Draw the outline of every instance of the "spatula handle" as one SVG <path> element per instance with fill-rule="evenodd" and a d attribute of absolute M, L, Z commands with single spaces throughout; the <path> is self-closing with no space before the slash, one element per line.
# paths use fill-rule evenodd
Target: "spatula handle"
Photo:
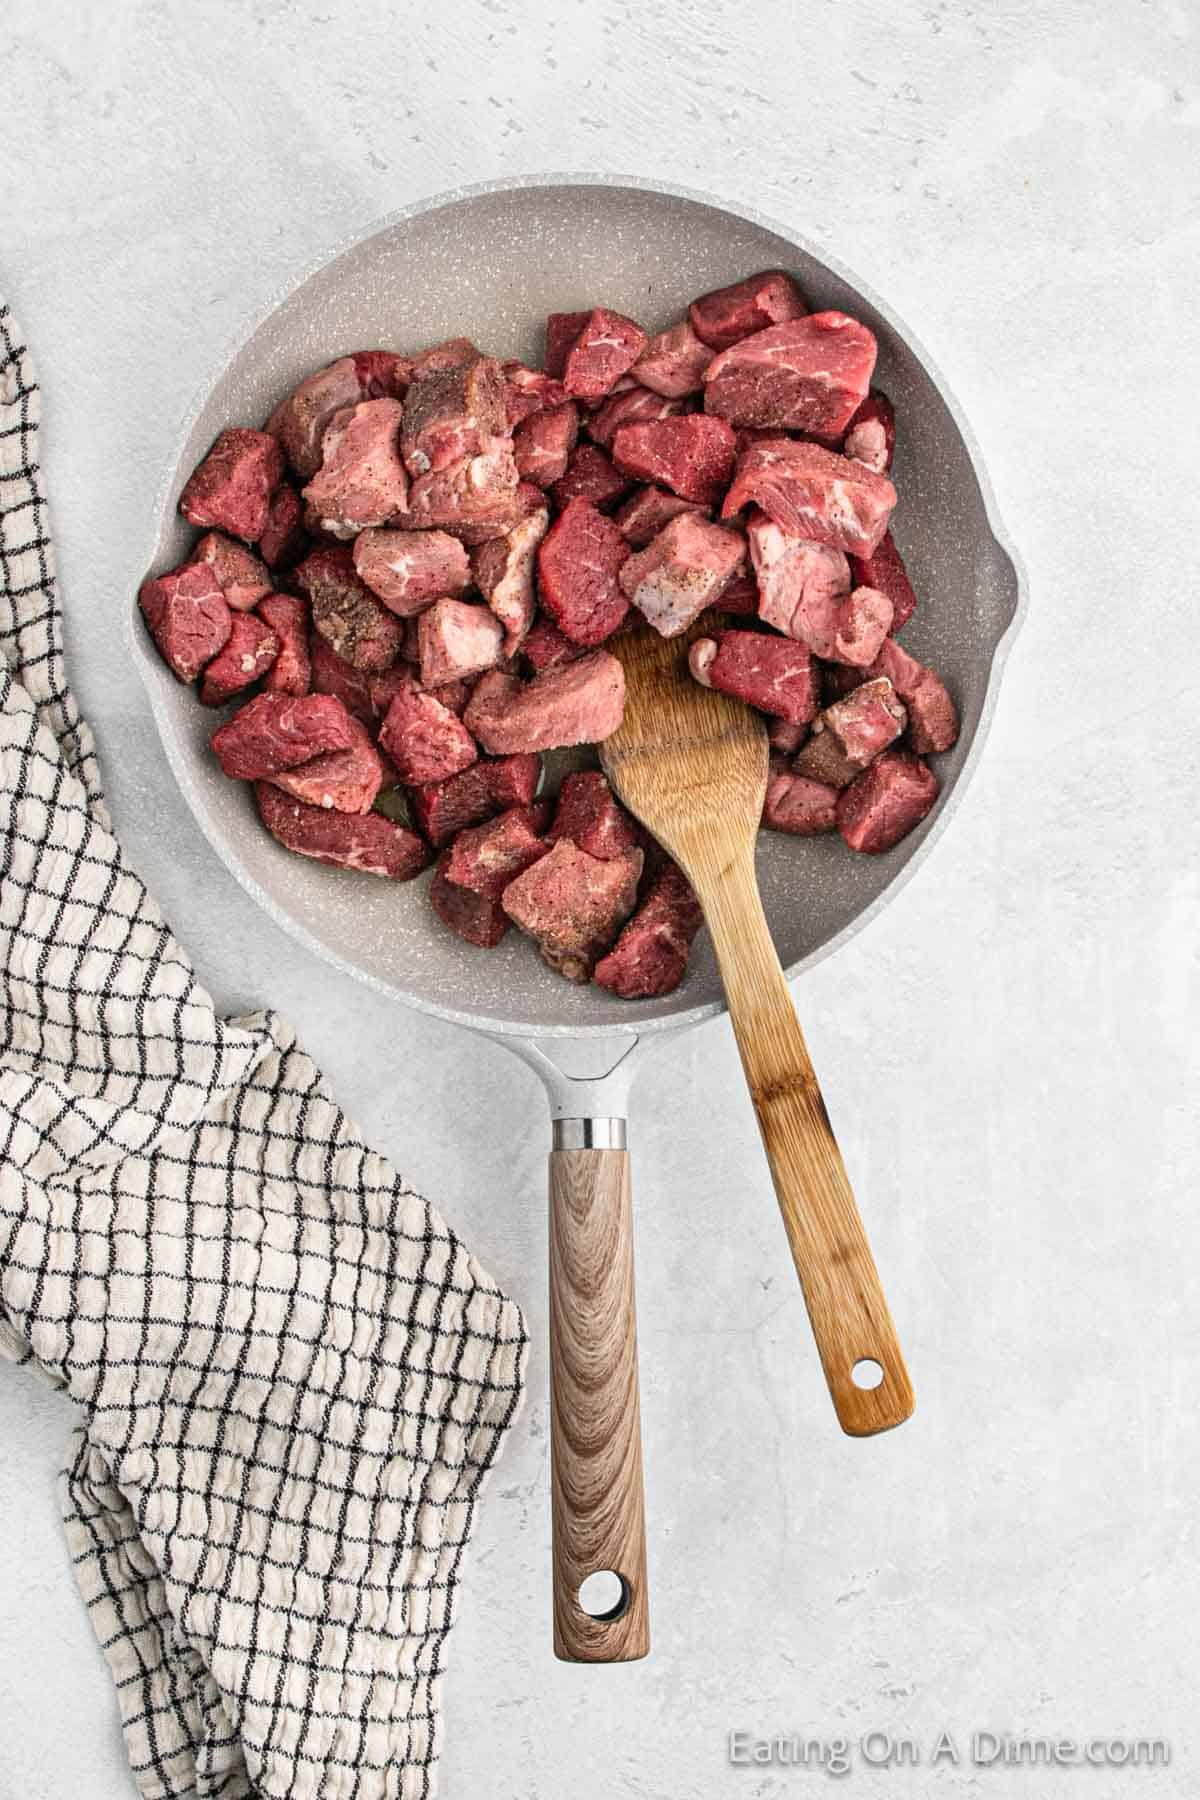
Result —
<path fill-rule="evenodd" d="M 565 1662 L 602 1663 L 638 1660 L 650 1650 L 635 1310 L 630 1168 L 627 1151 L 617 1148 L 556 1149 L 550 1156 L 549 1248 L 554 1651 Z M 597 1618 L 580 1604 L 580 1587 L 588 1576 L 605 1572 L 618 1576 L 621 1587 L 612 1610 Z"/>
<path fill-rule="evenodd" d="M 752 850 L 700 890 L 722 975 L 735 1034 L 766 1151 L 782 1215 L 831 1396 L 842 1428 L 852 1436 L 870 1435 L 898 1425 L 910 1416 L 915 1405 L 911 1385 L 870 1247 L 762 907 Z M 859 1385 L 855 1378 L 873 1376 L 869 1364 L 876 1363 L 883 1377 L 875 1387 Z"/>

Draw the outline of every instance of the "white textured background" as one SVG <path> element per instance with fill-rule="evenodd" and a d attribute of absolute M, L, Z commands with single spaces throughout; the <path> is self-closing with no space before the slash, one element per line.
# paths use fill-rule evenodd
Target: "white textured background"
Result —
<path fill-rule="evenodd" d="M 147 707 L 122 652 L 122 619 L 153 486 L 180 413 L 243 318 L 321 248 L 411 199 L 466 181 L 561 167 L 656 175 L 761 206 L 843 259 L 890 299 L 933 349 L 983 442 L 1004 519 L 1030 570 L 1031 603 L 981 770 L 932 860 L 879 922 L 801 984 L 797 996 L 910 1357 L 921 1408 L 904 1430 L 868 1444 L 841 1439 L 831 1419 L 726 1025 L 705 1026 L 650 1070 L 633 1108 L 655 1650 L 649 1663 L 604 1672 L 556 1666 L 549 1652 L 546 1402 L 540 1341 L 525 1418 L 484 1504 L 448 1677 L 444 1791 L 450 1800 L 777 1795 L 814 1790 L 823 1776 L 729 1769 L 727 1731 L 938 1730 L 1168 1735 L 1175 1762 L 1167 1773 L 856 1770 L 846 1785 L 864 1800 L 965 1794 L 1047 1800 L 1196 1794 L 1197 1502 L 1197 874 L 1196 590 L 1200 21 L 1190 0 L 755 0 L 449 1 L 392 6 L 383 0 L 7 0 L 0 18 L 0 277 L 42 364 L 46 457 L 76 682 L 99 737 L 118 828 L 215 991 L 234 1006 L 271 1002 L 293 1020 L 373 1139 L 443 1206 L 544 1332 L 543 1103 L 531 1075 L 498 1048 L 381 1003 L 308 957 L 259 914 L 202 841 L 159 754 Z M 111 1692 L 66 1566 L 53 1490 L 68 1408 L 25 1375 L 0 1381 L 0 1800 L 121 1800 L 129 1794 Z"/>

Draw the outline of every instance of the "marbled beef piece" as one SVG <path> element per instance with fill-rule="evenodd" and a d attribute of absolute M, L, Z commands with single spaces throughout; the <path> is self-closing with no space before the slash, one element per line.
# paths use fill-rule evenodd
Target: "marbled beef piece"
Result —
<path fill-rule="evenodd" d="M 597 984 L 626 999 L 656 998 L 675 991 L 685 972 L 691 943 L 703 923 L 703 915 L 689 883 L 675 864 L 668 861 L 652 880 L 640 905 L 621 933 L 613 949 L 596 964 L 593 976 Z"/>
<path fill-rule="evenodd" d="M 497 759 L 482 758 L 459 773 L 443 781 L 412 788 L 410 797 L 414 818 L 435 847 L 446 845 L 458 832 L 511 807 L 528 807 L 532 803 L 540 777 L 541 763 L 537 755 L 514 755 Z"/>
<path fill-rule="evenodd" d="M 565 837 L 592 856 L 604 861 L 627 853 L 639 846 L 638 830 L 633 821 L 616 800 L 605 776 L 599 771 L 574 771 L 566 775 L 561 786 L 553 821 L 545 836 L 551 843 Z"/>
<path fill-rule="evenodd" d="M 358 577 L 349 546 L 315 550 L 295 569 L 295 582 L 310 603 L 313 625 L 338 656 L 366 674 L 377 673 L 391 666 L 399 654 L 403 638 L 403 624 L 376 597 Z"/>
<path fill-rule="evenodd" d="M 566 637 L 583 646 L 596 646 L 616 630 L 629 610 L 617 578 L 631 550 L 616 525 L 585 499 L 570 500 L 538 549 L 538 579 L 542 605 Z"/>
<path fill-rule="evenodd" d="M 508 432 L 505 398 L 505 380 L 498 360 L 477 354 L 474 360 L 460 362 L 453 367 L 429 369 L 418 362 L 404 402 L 400 442 L 404 466 L 413 477 L 450 468 L 491 448 L 495 440 Z"/>
<path fill-rule="evenodd" d="M 783 530 L 858 556 L 870 556 L 881 542 L 896 502 L 896 491 L 889 479 L 856 462 L 813 444 L 777 436 L 752 444 L 739 456 L 734 478 L 722 509 L 722 517 L 731 517 L 749 502 L 759 505 Z"/>
<path fill-rule="evenodd" d="M 438 688 L 446 683 L 464 681 L 500 664 L 503 659 L 504 626 L 486 605 L 447 598 L 437 601 L 419 616 L 420 680 L 426 689 Z"/>
<path fill-rule="evenodd" d="M 726 419 L 731 425 L 799 430 L 825 438 L 840 439 L 866 396 L 877 355 L 876 339 L 869 329 L 842 312 L 826 311 L 773 326 L 742 341 L 716 356 L 705 372 L 704 403 L 706 412 Z"/>
<path fill-rule="evenodd" d="M 524 519 L 505 537 L 491 540 L 473 551 L 471 565 L 475 582 L 491 610 L 504 629 L 503 656 L 510 659 L 521 648 L 536 613 L 535 572 L 536 553 L 549 528 L 550 512 L 544 506 Z"/>
<path fill-rule="evenodd" d="M 231 611 L 250 612 L 260 599 L 271 592 L 273 585 L 269 571 L 263 562 L 246 547 L 217 532 L 209 532 L 199 540 L 189 560 L 193 563 L 207 565 L 211 570 Z"/>
<path fill-rule="evenodd" d="M 220 530 L 249 542 L 257 541 L 268 524 L 271 500 L 283 476 L 283 459 L 277 439 L 267 433 L 245 428 L 231 428 L 220 433 L 209 453 L 191 475 L 180 496 L 179 509 L 188 521 L 199 528 Z"/>
<path fill-rule="evenodd" d="M 373 399 L 386 397 L 403 399 L 415 368 L 415 358 L 384 350 L 354 352 L 352 359 L 361 389 L 360 399 Z"/>
<path fill-rule="evenodd" d="M 746 543 L 740 532 L 729 530 L 695 514 L 682 514 L 668 523 L 648 547 L 630 556 L 619 573 L 620 587 L 647 620 L 664 638 L 681 634 L 707 606 L 718 605 L 724 589 L 745 566 Z"/>
<path fill-rule="evenodd" d="M 442 781 L 474 763 L 478 753 L 473 737 L 455 713 L 433 694 L 421 689 L 412 678 L 392 698 L 379 733 L 379 744 L 406 785 L 419 786 Z"/>
<path fill-rule="evenodd" d="M 600 510 L 609 510 L 627 494 L 631 485 L 627 477 L 619 473 L 603 450 L 592 444 L 578 444 L 570 454 L 564 474 L 552 484 L 551 491 L 556 504 L 564 509 L 572 499 L 584 499 Z"/>
<path fill-rule="evenodd" d="M 588 401 L 600 400 L 611 391 L 618 379 L 632 367 L 646 344 L 645 332 L 633 321 L 604 307 L 582 314 L 550 314 L 547 320 L 547 352 L 545 364 L 547 374 L 561 379 L 567 396 Z"/>
<path fill-rule="evenodd" d="M 322 467 L 303 490 L 303 497 L 320 520 L 321 530 L 338 539 L 354 538 L 362 529 L 382 526 L 406 508 L 408 484 L 397 446 L 402 409 L 400 401 L 384 398 L 358 404 L 335 415 L 324 433 Z"/>
<path fill-rule="evenodd" d="M 834 660 L 867 669 L 879 654 L 893 623 L 892 605 L 886 595 L 868 587 L 856 587 L 842 604 L 837 620 L 832 647 L 816 647 L 818 656 L 824 654 Z"/>
<path fill-rule="evenodd" d="M 890 751 L 881 756 L 842 793 L 838 803 L 838 829 L 849 848 L 868 854 L 880 854 L 894 847 L 930 812 L 938 796 L 939 784 L 933 773 L 918 757 L 907 752 Z"/>
<path fill-rule="evenodd" d="M 546 318 L 544 368 L 546 376 L 561 383 L 564 374 L 567 354 L 578 338 L 591 315 L 588 310 L 571 313 L 552 313 Z"/>
<path fill-rule="evenodd" d="M 265 678 L 266 691 L 297 696 L 308 694 L 312 685 L 312 670 L 308 644 L 309 626 L 307 605 L 303 599 L 290 594 L 277 593 L 266 596 L 258 605 L 258 615 L 279 640 L 279 651 Z"/>
<path fill-rule="evenodd" d="M 415 478 L 410 485 L 407 510 L 396 518 L 396 524 L 407 530 L 441 529 L 472 545 L 506 534 L 526 512 L 528 506 L 519 491 L 520 480 L 510 439 L 495 439 L 489 448 L 454 465 Z"/>
<path fill-rule="evenodd" d="M 262 559 L 272 570 L 289 568 L 302 557 L 307 547 L 307 534 L 304 527 L 304 506 L 296 490 L 284 481 L 277 489 L 271 501 L 266 525 L 258 541 L 257 548 Z"/>
<path fill-rule="evenodd" d="M 863 683 L 841 699 L 826 707 L 815 721 L 810 736 L 793 761 L 794 773 L 842 789 L 891 745 L 905 728 L 907 715 L 889 680 L 880 678 Z"/>
<path fill-rule="evenodd" d="M 791 276 L 781 270 L 763 272 L 697 298 L 688 308 L 690 323 L 701 341 L 715 351 L 721 351 L 754 333 L 776 324 L 804 316 L 808 309 L 800 290 Z"/>
<path fill-rule="evenodd" d="M 650 337 L 631 373 L 643 386 L 667 398 L 681 398 L 702 391 L 704 374 L 715 352 L 698 337 L 689 320 L 684 319 L 669 329 Z"/>
<path fill-rule="evenodd" d="M 735 437 L 732 428 L 722 420 L 703 414 L 684 414 L 655 422 L 623 426 L 616 432 L 612 446 L 613 460 L 619 470 L 636 479 L 665 486 L 682 497 L 699 502 L 706 507 L 718 503 L 734 471 Z"/>
<path fill-rule="evenodd" d="M 376 812 L 356 815 L 303 803 L 265 780 L 255 784 L 255 795 L 261 817 L 270 834 L 287 849 L 325 863 L 396 880 L 409 880 L 422 871 L 429 863 L 430 851 L 418 834 Z"/>
<path fill-rule="evenodd" d="M 384 783 L 384 763 L 366 727 L 359 720 L 351 718 L 352 744 L 348 749 L 326 752 L 295 768 L 269 777 L 272 784 L 306 804 L 347 813 L 358 814 L 370 811 Z"/>
<path fill-rule="evenodd" d="M 517 425 L 513 437 L 513 454 L 520 478 L 544 489 L 549 488 L 565 474 L 569 459 L 578 439 L 579 421 L 578 408 L 572 401 L 533 414 Z"/>
<path fill-rule="evenodd" d="M 430 904 L 435 914 L 443 924 L 465 942 L 477 948 L 494 949 L 506 934 L 510 923 L 499 900 L 452 882 L 449 876 L 450 849 L 446 849 L 439 857 L 429 891 Z"/>
<path fill-rule="evenodd" d="M 632 548 L 640 549 L 648 545 L 664 526 L 682 513 L 701 513 L 707 515 L 707 509 L 697 502 L 687 500 L 652 485 L 645 485 L 638 488 L 632 496 L 620 506 L 614 516 L 615 522 Z"/>
<path fill-rule="evenodd" d="M 859 461 L 878 473 L 887 473 L 892 466 L 896 435 L 894 410 L 888 397 L 880 390 L 872 388 L 857 409 L 850 421 L 842 447 L 842 454 Z"/>
<path fill-rule="evenodd" d="M 263 693 L 247 703 L 213 734 L 210 744 L 225 774 L 232 779 L 259 781 L 299 765 L 325 752 L 350 749 L 355 741 L 355 723 L 339 700 L 330 695 L 314 694 L 300 697 Z"/>
<path fill-rule="evenodd" d="M 459 540 L 446 532 L 434 530 L 418 533 L 396 529 L 366 529 L 358 536 L 353 547 L 353 561 L 361 580 L 399 617 L 413 616 L 439 597 L 460 595 L 470 585 L 471 573 L 467 551 Z"/>
<path fill-rule="evenodd" d="M 189 684 L 228 642 L 234 619 L 212 570 L 206 564 L 187 564 L 144 582 L 139 592 L 139 605 L 158 650 L 179 680 Z"/>
<path fill-rule="evenodd" d="M 337 654 L 322 635 L 314 631 L 309 636 L 308 648 L 310 661 L 312 692 L 331 695 L 340 700 L 353 716 L 371 724 L 376 719 L 376 713 L 371 696 L 371 677 Z"/>
<path fill-rule="evenodd" d="M 569 840 L 562 839 L 503 891 L 502 906 L 510 918 L 537 942 L 544 960 L 569 980 L 586 983 L 596 960 L 614 942 L 620 927 L 634 908 L 644 858 L 640 849 L 606 861 L 589 856 Z"/>
<path fill-rule="evenodd" d="M 617 430 L 623 425 L 657 421 L 678 415 L 686 409 L 684 399 L 665 397 L 635 382 L 609 396 L 588 419 L 586 428 L 592 440 L 606 450 L 610 450 Z"/>
<path fill-rule="evenodd" d="M 550 847 L 543 834 L 548 808 L 544 805 L 511 808 L 486 823 L 462 831 L 456 836 L 446 859 L 446 877 L 456 885 L 498 901 L 508 884 L 547 853 Z"/>
<path fill-rule="evenodd" d="M 853 556 L 850 560 L 855 584 L 869 587 L 885 594 L 893 605 L 893 621 L 890 629 L 893 636 L 901 630 L 916 610 L 917 600 L 900 553 L 889 530 L 885 533 L 874 552 L 868 557 Z"/>
<path fill-rule="evenodd" d="M 689 651 L 689 668 L 697 682 L 739 699 L 760 710 L 799 726 L 813 721 L 819 709 L 817 673 L 807 644 L 758 632 L 733 629 L 695 640 Z"/>
<path fill-rule="evenodd" d="M 762 822 L 765 828 L 801 836 L 821 835 L 836 830 L 839 788 L 795 773 L 779 757 L 773 757 L 766 790 Z"/>
<path fill-rule="evenodd" d="M 721 593 L 718 604 L 720 612 L 732 615 L 753 617 L 758 614 L 760 596 L 756 577 L 753 572 L 748 570 L 734 577 Z"/>
<path fill-rule="evenodd" d="M 278 656 L 281 643 L 274 632 L 253 613 L 235 613 L 230 636 L 221 650 L 205 668 L 200 687 L 200 699 L 203 705 L 220 706 L 252 684 L 268 671 Z"/>
<path fill-rule="evenodd" d="M 871 677 L 887 677 L 908 713 L 907 737 L 910 747 L 920 755 L 943 752 L 953 746 L 959 734 L 959 720 L 956 706 L 945 684 L 936 672 L 910 656 L 892 638 L 885 641 L 877 658 L 869 670 Z"/>
<path fill-rule="evenodd" d="M 543 411 L 560 408 L 567 399 L 561 382 L 541 370 L 533 369 L 515 360 L 502 363 L 504 383 L 506 421 L 509 429 L 514 429 L 527 419 Z"/>
<path fill-rule="evenodd" d="M 313 479 L 321 465 L 324 433 L 335 413 L 371 398 L 402 398 L 412 366 L 411 359 L 382 351 L 368 351 L 342 357 L 306 378 L 275 408 L 264 429 L 278 439 L 290 467 L 303 482 Z"/>
<path fill-rule="evenodd" d="M 459 336 L 429 346 L 413 359 L 409 380 L 410 385 L 427 377 L 471 366 L 479 360 L 483 353 L 470 338 Z"/>
<path fill-rule="evenodd" d="M 850 592 L 850 568 L 845 554 L 802 536 L 787 532 L 756 508 L 747 519 L 747 537 L 758 588 L 758 613 L 765 622 L 786 635 L 806 642 L 816 649 L 813 639 L 832 642 L 841 605 Z"/>
<path fill-rule="evenodd" d="M 485 750 L 494 755 L 509 755 L 601 741 L 617 729 L 624 715 L 625 674 L 619 661 L 604 650 L 595 650 L 571 663 L 547 670 L 526 684 L 496 670 L 482 677 L 464 714 L 465 724 Z"/>
<path fill-rule="evenodd" d="M 567 638 L 547 616 L 538 615 L 521 645 L 522 652 L 535 674 L 577 659 L 585 653 L 583 647 Z"/>

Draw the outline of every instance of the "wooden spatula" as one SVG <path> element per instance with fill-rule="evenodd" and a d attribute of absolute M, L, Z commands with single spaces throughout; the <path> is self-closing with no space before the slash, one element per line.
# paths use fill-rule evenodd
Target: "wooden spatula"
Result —
<path fill-rule="evenodd" d="M 670 640 L 639 627 L 607 641 L 624 666 L 627 688 L 623 726 L 599 747 L 603 766 L 620 799 L 679 863 L 696 892 L 712 937 L 734 1030 L 784 1222 L 830 1392 L 842 1428 L 851 1435 L 866 1436 L 897 1426 L 914 1411 L 912 1389 L 870 1248 L 763 911 L 755 873 L 755 846 L 768 772 L 768 742 L 762 719 L 747 706 L 698 685 L 687 670 L 687 650 L 699 629 Z"/>

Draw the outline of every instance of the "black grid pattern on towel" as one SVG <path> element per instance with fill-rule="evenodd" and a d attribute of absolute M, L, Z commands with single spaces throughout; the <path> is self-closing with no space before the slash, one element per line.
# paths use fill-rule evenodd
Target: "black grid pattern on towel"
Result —
<path fill-rule="evenodd" d="M 7 308 L 0 306 L 0 1288 L 0 1348 L 67 1389 L 82 1409 L 61 1491 L 73 1566 L 115 1681 L 134 1778 L 144 1796 L 424 1800 L 435 1791 L 442 1664 L 475 1503 L 520 1401 L 526 1339 L 522 1318 L 434 1210 L 364 1143 L 286 1027 L 271 1014 L 223 1022 L 109 829 L 92 742 L 65 680 L 50 532 L 38 459 L 38 385 Z"/>

